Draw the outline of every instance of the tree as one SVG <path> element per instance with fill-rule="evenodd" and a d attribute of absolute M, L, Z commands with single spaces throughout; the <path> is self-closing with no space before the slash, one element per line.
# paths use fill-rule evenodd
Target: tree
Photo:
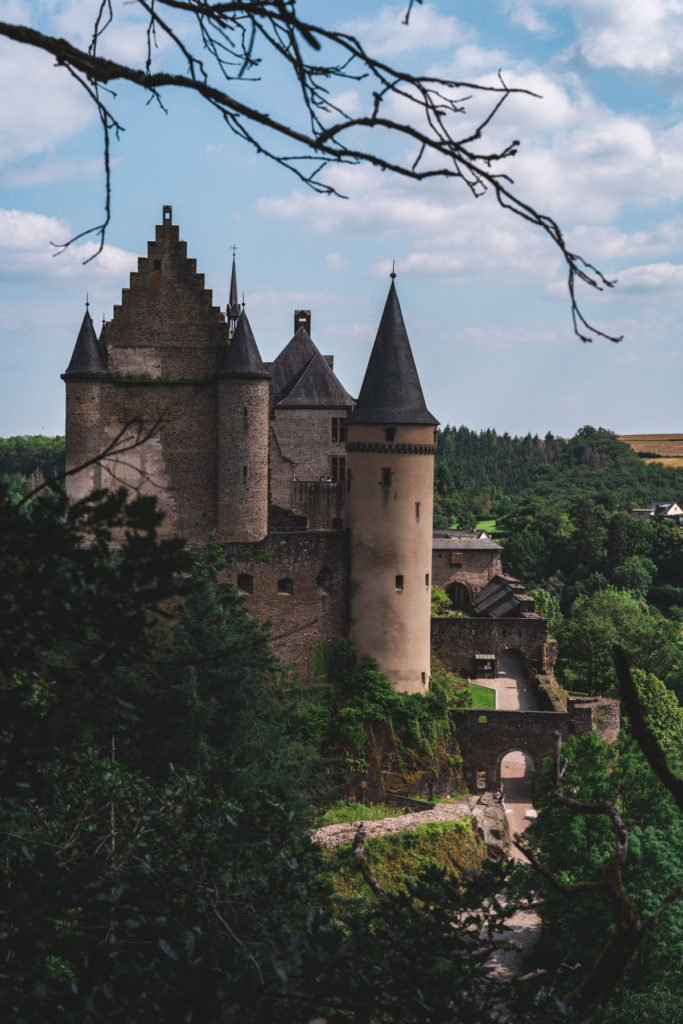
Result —
<path fill-rule="evenodd" d="M 568 248 L 558 223 L 518 196 L 504 163 L 518 152 L 518 139 L 501 146 L 487 142 L 488 130 L 502 104 L 513 94 L 528 91 L 508 86 L 500 74 L 496 85 L 415 75 L 373 57 L 356 37 L 300 18 L 293 0 L 133 0 L 146 21 L 126 25 L 126 32 L 139 32 L 147 45 L 144 66 L 129 65 L 103 57 L 101 48 L 122 14 L 109 0 L 101 0 L 86 50 L 65 39 L 43 33 L 33 26 L 0 22 L 0 35 L 19 44 L 34 46 L 49 54 L 83 87 L 96 106 L 102 126 L 105 179 L 104 222 L 74 237 L 95 233 L 102 247 L 111 214 L 111 137 L 123 128 L 114 112 L 112 84 L 127 81 L 142 90 L 163 109 L 166 92 L 178 88 L 214 108 L 229 132 L 286 168 L 319 193 L 336 193 L 323 173 L 330 164 L 368 164 L 417 181 L 437 177 L 459 179 L 475 198 L 490 191 L 500 206 L 542 230 L 561 253 L 566 265 L 574 331 L 585 342 L 597 336 L 619 341 L 587 323 L 578 306 L 575 292 L 577 279 L 600 291 L 613 285 L 598 269 Z M 243 83 L 257 81 L 262 69 L 275 62 L 283 64 L 300 98 L 299 116 L 286 121 L 245 101 Z M 350 80 L 363 91 L 366 108 L 360 113 L 347 111 L 333 91 L 347 88 Z M 467 100 L 485 101 L 476 125 L 458 132 Z M 411 9 L 423 0 L 408 0 L 404 23 L 408 32 Z M 393 114 L 392 101 L 398 101 L 403 113 Z"/>

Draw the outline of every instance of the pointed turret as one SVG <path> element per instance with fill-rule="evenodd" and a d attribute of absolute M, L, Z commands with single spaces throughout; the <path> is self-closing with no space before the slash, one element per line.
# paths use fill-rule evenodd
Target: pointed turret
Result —
<path fill-rule="evenodd" d="M 218 372 L 220 377 L 245 377 L 270 379 L 270 375 L 263 364 L 245 310 L 242 310 L 229 346 Z"/>
<path fill-rule="evenodd" d="M 107 373 L 106 350 L 98 341 L 86 303 L 86 309 L 69 365 L 63 376 L 64 378 L 90 376 L 100 376 Z"/>
<path fill-rule="evenodd" d="M 349 418 L 349 423 L 406 424 L 422 424 L 435 426 L 438 422 L 426 407 L 402 314 L 392 274 L 392 281 L 357 403 Z"/>
<path fill-rule="evenodd" d="M 240 314 L 243 308 L 239 303 L 236 273 L 236 268 L 235 247 L 233 247 L 233 254 L 229 300 L 226 309 L 226 318 L 228 323 L 230 337 L 235 332 Z"/>

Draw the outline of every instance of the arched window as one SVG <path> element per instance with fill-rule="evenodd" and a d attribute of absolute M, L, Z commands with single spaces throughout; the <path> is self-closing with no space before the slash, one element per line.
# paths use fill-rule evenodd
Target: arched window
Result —
<path fill-rule="evenodd" d="M 246 573 L 237 575 L 237 586 L 239 591 L 249 594 L 253 594 L 254 590 L 254 586 L 253 575 Z"/>

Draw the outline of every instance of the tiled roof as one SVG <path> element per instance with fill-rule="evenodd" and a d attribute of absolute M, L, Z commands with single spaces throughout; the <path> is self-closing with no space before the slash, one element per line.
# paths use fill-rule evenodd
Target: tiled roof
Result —
<path fill-rule="evenodd" d="M 349 418 L 349 423 L 419 424 L 438 425 L 435 417 L 427 410 L 393 280 L 388 295 L 357 403 Z"/>
<path fill-rule="evenodd" d="M 524 587 L 519 581 L 512 577 L 502 574 L 494 577 L 472 602 L 472 612 L 474 616 L 500 618 L 532 611 L 534 606 L 533 599 L 526 594 Z"/>
<path fill-rule="evenodd" d="M 270 375 L 263 365 L 258 350 L 246 313 L 243 311 L 240 316 L 232 338 L 218 372 L 219 376 L 232 376 L 258 378 L 268 378 Z"/>
<path fill-rule="evenodd" d="M 69 365 L 63 376 L 67 377 L 74 376 L 100 376 L 107 373 L 106 350 L 98 342 L 90 315 L 86 309 Z"/>

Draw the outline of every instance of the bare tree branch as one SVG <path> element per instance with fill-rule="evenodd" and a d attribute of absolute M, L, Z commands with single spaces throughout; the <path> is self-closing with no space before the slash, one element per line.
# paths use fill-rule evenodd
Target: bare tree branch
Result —
<path fill-rule="evenodd" d="M 493 85 L 411 74 L 373 58 L 356 36 L 306 21 L 296 13 L 296 0 L 130 0 L 144 16 L 146 61 L 139 68 L 102 57 L 100 47 L 116 17 L 110 0 L 101 0 L 87 52 L 63 38 L 47 35 L 31 27 L 0 22 L 0 36 L 47 52 L 85 88 L 97 109 L 103 132 L 105 195 L 103 222 L 56 246 L 61 251 L 88 234 L 96 234 L 100 253 L 111 216 L 111 131 L 118 135 L 123 128 L 111 111 L 111 83 L 123 80 L 140 88 L 163 107 L 161 91 L 170 87 L 192 93 L 215 109 L 230 132 L 289 171 L 318 194 L 342 195 L 323 173 L 334 164 L 369 165 L 415 181 L 459 178 L 475 199 L 490 192 L 500 206 L 543 231 L 560 252 L 567 268 L 570 303 L 575 334 L 585 342 L 597 337 L 620 340 L 590 325 L 579 308 L 576 290 L 577 280 L 601 292 L 615 283 L 579 255 L 569 250 L 558 223 L 515 194 L 511 177 L 497 168 L 518 152 L 518 139 L 498 148 L 478 148 L 503 104 L 514 94 L 536 95 L 528 90 L 509 86 L 500 75 Z M 275 57 L 286 64 L 297 87 L 306 127 L 280 119 L 242 100 L 233 83 L 259 80 L 262 63 Z M 333 92 L 350 81 L 362 84 L 368 95 L 368 111 L 355 117 L 347 114 Z M 475 96 L 485 99 L 489 105 L 474 127 L 458 132 L 467 103 Z M 184 66 L 184 74 L 155 67 L 162 39 Z M 422 0 L 408 0 L 403 21 L 407 32 L 413 7 Z M 401 103 L 401 113 L 392 115 L 389 102 Z M 397 155 L 396 141 L 404 144 L 404 153 Z M 294 152 L 281 151 L 282 144 L 294 146 Z"/>

